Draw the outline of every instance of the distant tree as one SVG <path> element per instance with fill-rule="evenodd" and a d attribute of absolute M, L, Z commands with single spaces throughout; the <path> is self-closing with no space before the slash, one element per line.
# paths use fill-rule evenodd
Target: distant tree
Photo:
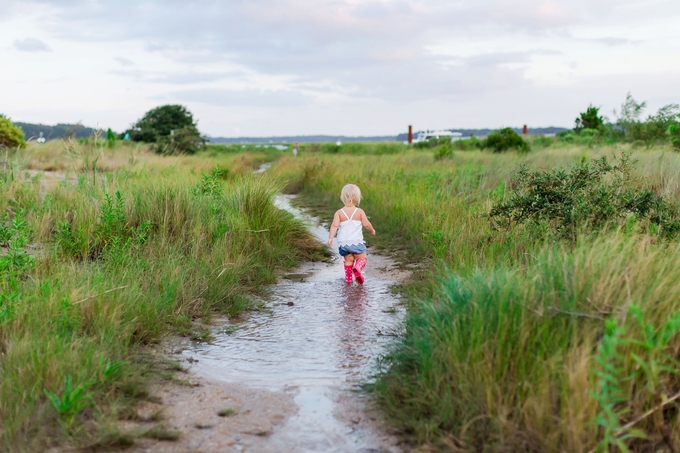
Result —
<path fill-rule="evenodd" d="M 14 125 L 11 120 L 0 113 L 0 148 L 25 148 L 27 144 L 24 138 L 24 133 L 21 128 Z"/>
<path fill-rule="evenodd" d="M 515 131 L 508 127 L 492 132 L 487 138 L 485 142 L 485 147 L 490 148 L 495 152 L 503 152 L 512 149 L 516 149 L 520 151 L 530 151 L 530 144 L 521 138 Z"/>
<path fill-rule="evenodd" d="M 574 129 L 577 133 L 584 129 L 591 129 L 598 130 L 602 128 L 604 124 L 604 120 L 602 116 L 599 115 L 599 108 L 595 107 L 590 104 L 586 111 L 580 113 L 580 117 L 576 118 L 575 123 L 575 127 Z"/>
<path fill-rule="evenodd" d="M 621 108 L 620 115 L 617 120 L 617 124 L 624 132 L 626 140 L 633 142 L 638 141 L 642 141 L 649 144 L 661 141 L 667 140 L 670 132 L 672 141 L 673 135 L 670 130 L 678 121 L 678 114 L 680 111 L 680 105 L 676 104 L 669 104 L 659 109 L 656 115 L 649 115 L 645 121 L 641 120 L 642 114 L 647 105 L 645 101 L 638 103 L 629 92 L 625 101 Z"/>
<path fill-rule="evenodd" d="M 195 153 L 205 142 L 198 130 L 192 114 L 182 105 L 165 105 L 153 109 L 146 113 L 128 132 L 133 141 L 156 143 L 156 152 L 164 154 L 185 153 Z"/>
<path fill-rule="evenodd" d="M 624 103 L 621 107 L 621 115 L 619 118 L 619 123 L 629 123 L 638 122 L 641 115 L 643 111 L 646 107 L 646 100 L 641 103 L 637 103 L 630 92 L 629 92 Z"/>

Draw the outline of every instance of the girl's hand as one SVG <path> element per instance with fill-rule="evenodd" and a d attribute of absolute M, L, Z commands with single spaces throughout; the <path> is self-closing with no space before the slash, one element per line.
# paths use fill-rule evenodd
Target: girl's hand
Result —
<path fill-rule="evenodd" d="M 371 234 L 374 236 L 376 235 L 376 231 L 374 228 Z"/>
<path fill-rule="evenodd" d="M 331 237 L 330 239 L 329 239 L 327 244 L 329 248 L 332 248 L 333 247 L 332 244 L 333 241 Z"/>

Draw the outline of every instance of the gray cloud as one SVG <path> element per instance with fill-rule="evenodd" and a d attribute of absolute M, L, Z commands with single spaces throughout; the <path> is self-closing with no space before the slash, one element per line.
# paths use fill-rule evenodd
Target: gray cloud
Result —
<path fill-rule="evenodd" d="M 47 44 L 42 41 L 38 39 L 32 38 L 26 38 L 22 40 L 14 40 L 14 48 L 20 51 L 25 52 L 51 52 L 51 48 Z"/>
<path fill-rule="evenodd" d="M 189 84 L 198 84 L 206 82 L 213 82 L 228 79 L 235 79 L 242 80 L 246 74 L 244 71 L 206 72 L 190 72 L 164 73 L 148 72 L 138 69 L 130 70 L 112 70 L 110 73 L 150 83 L 169 84 L 176 84 L 180 85 Z"/>
<path fill-rule="evenodd" d="M 642 43 L 638 40 L 631 40 L 626 38 L 612 37 L 604 37 L 602 38 L 598 38 L 590 39 L 589 41 L 603 44 L 612 47 Z"/>
<path fill-rule="evenodd" d="M 221 107 L 242 106 L 265 107 L 296 107 L 308 104 L 312 101 L 311 97 L 306 95 L 299 91 L 289 90 L 264 90 L 252 89 L 236 90 L 216 88 L 201 88 L 197 89 L 180 90 L 169 93 L 170 97 L 180 102 L 194 102 Z"/>
<path fill-rule="evenodd" d="M 131 67 L 129 66 L 134 66 L 134 62 L 131 60 L 127 58 L 121 57 L 115 57 L 114 60 L 121 64 L 122 66 Z"/>
<path fill-rule="evenodd" d="M 529 63 L 534 55 L 561 55 L 563 52 L 552 50 L 534 50 L 536 51 L 518 52 L 501 52 L 475 55 L 462 60 L 466 62 L 472 67 L 485 67 L 516 63 Z"/>

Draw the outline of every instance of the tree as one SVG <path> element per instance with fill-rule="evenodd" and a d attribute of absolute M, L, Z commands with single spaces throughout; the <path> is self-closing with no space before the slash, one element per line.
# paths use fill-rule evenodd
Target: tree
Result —
<path fill-rule="evenodd" d="M 198 130 L 192 114 L 182 105 L 165 105 L 153 109 L 146 113 L 128 132 L 133 141 L 156 143 L 156 152 L 164 154 L 185 153 L 195 153 L 205 142 Z"/>
<path fill-rule="evenodd" d="M 529 143 L 522 139 L 515 131 L 508 127 L 492 132 L 487 138 L 485 142 L 485 147 L 491 148 L 495 152 L 503 152 L 513 148 L 522 151 L 529 151 L 530 149 Z"/>
<path fill-rule="evenodd" d="M 575 127 L 574 129 L 577 133 L 584 129 L 591 129 L 598 130 L 603 127 L 604 123 L 603 117 L 599 115 L 599 108 L 595 107 L 590 104 L 586 111 L 580 113 L 580 117 L 576 118 L 575 123 Z"/>
<path fill-rule="evenodd" d="M 680 105 L 676 104 L 669 104 L 659 109 L 656 115 L 649 115 L 646 120 L 642 121 L 641 117 L 644 110 L 647 106 L 646 102 L 638 103 L 629 92 L 625 101 L 621 107 L 620 116 L 617 121 L 618 126 L 623 130 L 628 141 L 643 141 L 647 143 L 652 143 L 659 141 L 667 140 L 670 129 L 677 122 L 680 109 Z"/>
<path fill-rule="evenodd" d="M 0 113 L 0 148 L 25 148 L 27 144 L 24 138 L 24 133 L 21 128 L 14 125 L 11 120 Z"/>

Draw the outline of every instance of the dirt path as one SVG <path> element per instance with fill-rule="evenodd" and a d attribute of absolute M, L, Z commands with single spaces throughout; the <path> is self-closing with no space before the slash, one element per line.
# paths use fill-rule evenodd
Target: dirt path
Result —
<path fill-rule="evenodd" d="M 366 274 L 366 285 L 346 285 L 343 281 L 342 264 L 338 257 L 331 263 L 307 263 L 272 286 L 265 302 L 267 310 L 249 315 L 245 321 L 224 324 L 217 329 L 215 342 L 193 346 L 182 353 L 183 361 L 191 364 L 190 381 L 198 386 L 170 384 L 159 391 L 167 427 L 182 433 L 178 441 L 140 441 L 136 451 L 158 452 L 401 452 L 397 440 L 366 400 L 359 387 L 374 372 L 375 360 L 392 340 L 401 322 L 403 311 L 398 297 L 392 293 L 391 286 L 407 276 L 388 258 L 371 254 Z M 311 231 L 324 243 L 328 233 L 318 222 L 291 206 L 289 197 L 279 197 L 277 203 L 308 223 Z"/>

